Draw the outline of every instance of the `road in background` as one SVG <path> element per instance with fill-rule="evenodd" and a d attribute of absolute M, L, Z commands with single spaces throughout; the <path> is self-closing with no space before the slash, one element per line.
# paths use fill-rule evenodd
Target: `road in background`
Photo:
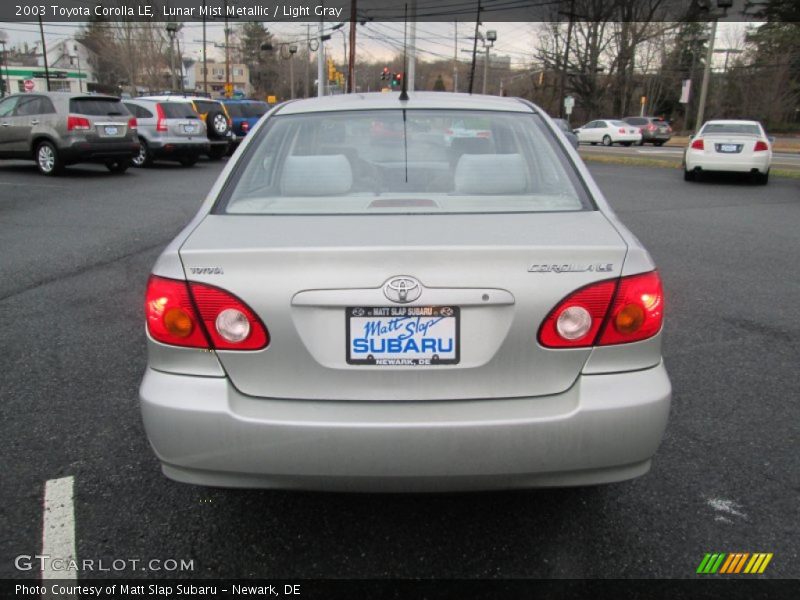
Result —
<path fill-rule="evenodd" d="M 4 345 L 0 360 L 3 413 L 0 453 L 4 458 L 0 503 L 0 577 L 36 576 L 14 570 L 13 557 L 40 552 L 45 481 L 74 476 L 77 555 L 79 559 L 190 559 L 196 568 L 182 577 L 557 577 L 561 578 L 692 577 L 705 552 L 774 552 L 766 577 L 800 578 L 797 492 L 800 481 L 797 429 L 800 418 L 796 379 L 800 324 L 796 259 L 800 254 L 800 181 L 775 178 L 763 189 L 732 178 L 686 184 L 675 170 L 591 164 L 590 169 L 619 215 L 653 254 L 664 280 L 667 305 L 664 357 L 674 385 L 674 403 L 667 434 L 650 474 L 636 481 L 594 488 L 446 495 L 360 495 L 207 489 L 173 483 L 162 476 L 141 426 L 136 392 L 146 363 L 142 301 L 147 275 L 160 250 L 194 214 L 222 166 L 204 162 L 189 170 L 168 166 L 116 176 L 91 166 L 71 168 L 63 178 L 38 177 L 32 164 L 0 163 L 0 328 Z M 126 571 L 119 574 L 164 578 L 175 573 Z"/>

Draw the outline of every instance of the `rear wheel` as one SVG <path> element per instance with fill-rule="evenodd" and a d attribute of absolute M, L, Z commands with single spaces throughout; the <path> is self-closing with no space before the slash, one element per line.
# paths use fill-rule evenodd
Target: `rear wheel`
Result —
<path fill-rule="evenodd" d="M 228 148 L 225 146 L 219 145 L 221 146 L 215 146 L 211 148 L 208 152 L 208 156 L 210 160 L 215 160 L 213 161 L 220 160 L 227 152 Z"/>
<path fill-rule="evenodd" d="M 189 156 L 184 156 L 179 159 L 180 164 L 184 167 L 190 167 L 195 165 L 198 161 L 198 155 L 187 155 Z"/>
<path fill-rule="evenodd" d="M 116 174 L 122 174 L 131 166 L 132 162 L 130 159 L 121 159 L 123 160 L 107 161 L 105 164 L 109 171 Z"/>
<path fill-rule="evenodd" d="M 36 147 L 35 154 L 36 164 L 38 169 L 41 174 L 49 176 L 55 175 L 59 173 L 63 170 L 63 162 L 60 158 L 56 148 L 50 141 L 43 141 Z"/>
<path fill-rule="evenodd" d="M 655 141 L 654 144 L 655 146 L 659 146 L 659 147 L 663 145 L 664 143 L 664 141 Z"/>
<path fill-rule="evenodd" d="M 769 180 L 769 171 L 765 172 L 767 173 L 762 173 L 758 172 L 753 174 L 753 182 L 758 185 L 767 185 Z"/>
<path fill-rule="evenodd" d="M 612 145 L 613 143 L 612 139 L 607 135 L 605 135 L 602 140 L 602 144 L 607 147 Z"/>
<path fill-rule="evenodd" d="M 684 169 L 684 181 L 694 181 L 695 179 L 695 172 L 692 170 Z"/>
<path fill-rule="evenodd" d="M 132 159 L 133 166 L 138 167 L 147 167 L 152 165 L 153 160 L 152 155 L 149 149 L 145 140 L 140 138 L 139 138 L 140 146 L 139 154 Z"/>

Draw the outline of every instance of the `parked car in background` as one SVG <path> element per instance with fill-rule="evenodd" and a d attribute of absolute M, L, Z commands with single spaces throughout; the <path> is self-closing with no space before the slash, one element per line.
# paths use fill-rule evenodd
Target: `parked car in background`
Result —
<path fill-rule="evenodd" d="M 233 134 L 231 130 L 231 120 L 223 102 L 200 96 L 173 94 L 166 94 L 157 96 L 148 96 L 143 99 L 158 100 L 177 100 L 182 99 L 191 103 L 194 109 L 206 125 L 206 130 L 209 146 L 206 153 L 210 160 L 218 160 L 228 154 L 233 138 Z"/>
<path fill-rule="evenodd" d="M 672 389 L 660 354 L 665 297 L 652 257 L 617 218 L 582 162 L 569 159 L 573 151 L 539 107 L 517 98 L 410 91 L 408 103 L 384 93 L 337 95 L 285 103 L 259 122 L 190 223 L 156 260 L 143 301 L 149 356 L 139 395 L 145 430 L 166 477 L 198 485 L 360 491 L 438 491 L 605 484 L 645 475 L 666 428 Z M 489 137 L 455 138 L 451 147 L 442 143 L 442 133 L 474 119 Z M 404 135 L 374 141 L 375 120 Z"/>
<path fill-rule="evenodd" d="M 56 175 L 67 165 L 85 162 L 101 162 L 112 172 L 123 173 L 131 164 L 131 160 L 139 153 L 139 143 L 136 133 L 136 120 L 119 98 L 111 96 L 78 94 L 66 92 L 38 92 L 12 95 L 0 100 L 0 158 L 33 159 L 40 173 L 47 175 Z"/>
<path fill-rule="evenodd" d="M 637 144 L 641 141 L 642 135 L 638 127 L 634 127 L 623 121 L 611 119 L 604 119 L 591 121 L 582 127 L 574 130 L 580 143 L 588 143 L 594 145 L 600 143 L 605 146 L 610 146 L 615 143 L 619 143 L 625 146 L 629 146 L 636 143 Z"/>
<path fill-rule="evenodd" d="M 139 154 L 133 159 L 133 164 L 138 167 L 149 167 L 155 159 L 174 160 L 187 167 L 196 164 L 200 155 L 208 152 L 209 146 L 205 124 L 194 110 L 191 103 L 181 99 L 167 100 L 132 99 L 123 101 L 125 105 L 137 119 L 140 148 Z"/>
<path fill-rule="evenodd" d="M 672 138 L 672 127 L 665 121 L 657 117 L 637 116 L 624 118 L 623 121 L 639 128 L 642 135 L 642 138 L 639 144 L 652 143 L 657 146 L 661 146 Z"/>
<path fill-rule="evenodd" d="M 553 120 L 561 131 L 567 138 L 573 146 L 573 147 L 577 149 L 579 145 L 578 138 L 576 134 L 573 131 L 568 121 L 564 119 L 558 118 L 554 118 Z"/>
<path fill-rule="evenodd" d="M 238 146 L 241 141 L 256 124 L 261 117 L 269 111 L 270 107 L 268 103 L 262 101 L 243 99 L 226 99 L 221 101 L 231 118 L 231 127 L 233 135 L 232 146 L 229 152 L 231 153 Z"/>
<path fill-rule="evenodd" d="M 446 146 L 452 146 L 455 139 L 471 139 L 478 138 L 489 139 L 491 136 L 491 132 L 486 126 L 485 120 L 479 117 L 472 117 L 454 122 L 444 132 L 444 141 Z"/>
<path fill-rule="evenodd" d="M 727 172 L 750 173 L 755 183 L 767 185 L 772 158 L 771 141 L 760 123 L 755 121 L 741 120 L 713 120 L 705 123 L 697 134 L 691 138 L 684 155 L 684 180 L 691 181 L 706 172 Z"/>

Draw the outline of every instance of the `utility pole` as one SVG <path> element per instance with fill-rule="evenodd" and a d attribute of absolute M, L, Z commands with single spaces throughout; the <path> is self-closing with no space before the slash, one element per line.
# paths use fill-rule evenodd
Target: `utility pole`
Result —
<path fill-rule="evenodd" d="M 305 56 L 305 74 L 304 93 L 304 97 L 307 98 L 310 96 L 310 66 L 311 56 L 310 58 L 311 48 L 310 23 L 307 23 L 306 51 Z"/>
<path fill-rule="evenodd" d="M 709 35 L 707 55 L 704 70 L 700 97 L 696 121 L 695 122 L 695 127 L 701 127 L 703 123 L 704 113 L 708 90 L 709 81 L 711 69 L 711 64 L 713 60 L 715 38 L 717 27 L 717 18 L 712 19 L 711 30 Z"/>
<path fill-rule="evenodd" d="M 47 91 L 51 91 L 50 79 L 48 63 L 46 45 L 44 36 L 42 18 L 39 14 L 38 18 L 41 40 L 42 46 L 43 62 L 45 70 L 46 81 L 46 85 Z"/>
<path fill-rule="evenodd" d="M 351 0 L 350 27 L 349 33 L 350 43 L 350 49 L 348 61 L 347 93 L 352 93 L 357 92 L 357 88 L 355 80 L 356 31 L 357 4 L 357 0 Z"/>
<path fill-rule="evenodd" d="M 568 22 L 567 37 L 562 67 L 560 75 L 559 112 L 559 116 L 563 119 L 565 110 L 564 105 L 566 82 L 572 31 L 573 27 L 574 11 L 574 0 L 571 0 L 570 5 L 570 11 L 568 17 Z"/>
<path fill-rule="evenodd" d="M 325 72 L 324 65 L 325 61 L 324 57 L 323 34 L 323 19 L 321 18 L 319 22 L 318 31 L 317 69 L 318 84 L 317 87 L 317 96 L 322 98 L 325 94 Z"/>
<path fill-rule="evenodd" d="M 454 49 L 453 72 L 453 93 L 458 93 L 458 21 L 454 21 Z"/>
<path fill-rule="evenodd" d="M 477 44 L 479 31 L 481 7 L 481 1 L 479 0 L 478 3 L 477 14 L 473 42 L 472 59 L 470 73 L 469 87 L 468 92 L 472 94 L 473 89 L 477 50 Z"/>
<path fill-rule="evenodd" d="M 496 30 L 488 30 L 483 42 L 485 49 L 485 54 L 483 78 L 482 89 L 482 94 L 486 95 L 487 91 L 488 70 L 490 54 L 490 50 L 497 38 Z"/>
<path fill-rule="evenodd" d="M 410 31 L 408 47 L 409 56 L 407 73 L 404 74 L 406 82 L 406 87 L 407 91 L 415 91 L 416 53 L 416 35 L 417 25 L 416 21 L 417 9 L 417 4 L 416 0 L 411 0 L 410 11 L 411 9 L 411 16 Z"/>
<path fill-rule="evenodd" d="M 208 93 L 207 78 L 207 51 L 206 44 L 207 40 L 206 31 L 206 18 L 205 14 L 206 8 L 206 0 L 203 0 L 203 7 L 202 30 L 202 42 L 203 64 L 203 90 L 206 95 Z"/>
<path fill-rule="evenodd" d="M 229 23 L 227 13 L 228 0 L 224 0 L 224 9 L 225 13 L 224 26 L 225 54 L 225 94 L 227 97 L 230 87 L 230 64 L 229 27 Z"/>

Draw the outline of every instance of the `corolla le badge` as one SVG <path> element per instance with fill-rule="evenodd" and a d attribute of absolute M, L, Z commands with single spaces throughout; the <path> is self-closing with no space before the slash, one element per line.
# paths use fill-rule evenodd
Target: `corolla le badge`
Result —
<path fill-rule="evenodd" d="M 527 271 L 537 273 L 551 273 L 586 272 L 610 272 L 614 270 L 614 263 L 599 263 L 595 264 L 533 264 Z"/>
<path fill-rule="evenodd" d="M 411 302 L 419 298 L 422 292 L 422 286 L 415 278 L 407 276 L 398 276 L 391 279 L 385 284 L 383 290 L 386 297 L 393 302 L 402 303 L 406 303 Z"/>

